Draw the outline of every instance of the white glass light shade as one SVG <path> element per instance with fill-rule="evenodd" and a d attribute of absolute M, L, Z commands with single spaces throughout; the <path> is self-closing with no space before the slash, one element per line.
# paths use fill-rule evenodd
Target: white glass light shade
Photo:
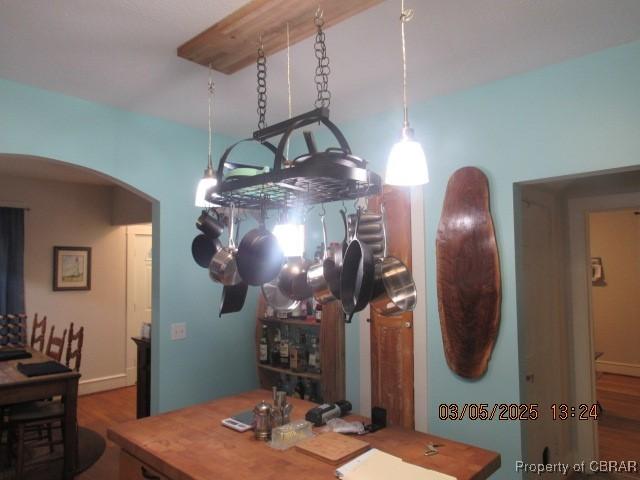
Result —
<path fill-rule="evenodd" d="M 277 239 L 285 257 L 300 257 L 304 254 L 305 238 L 305 229 L 303 224 L 296 224 L 289 223 L 285 224 L 277 224 L 273 230 L 273 234 Z"/>
<path fill-rule="evenodd" d="M 209 189 L 217 184 L 217 179 L 212 176 L 207 176 L 205 175 L 199 182 L 196 193 L 195 200 L 195 206 L 201 208 L 213 207 L 215 205 L 205 200 L 205 195 Z"/>
<path fill-rule="evenodd" d="M 429 176 L 427 163 L 425 154 L 420 143 L 416 141 L 408 135 L 403 134 L 403 138 L 392 147 L 388 160 L 387 165 L 385 182 L 390 185 L 407 186 L 423 185 L 429 182 Z"/>

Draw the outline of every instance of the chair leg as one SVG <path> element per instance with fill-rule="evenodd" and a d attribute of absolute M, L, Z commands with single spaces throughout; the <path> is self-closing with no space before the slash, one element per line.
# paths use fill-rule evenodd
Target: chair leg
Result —
<path fill-rule="evenodd" d="M 25 453 L 25 428 L 24 424 L 18 424 L 17 429 L 18 430 L 17 437 L 17 448 L 16 471 L 16 475 L 18 479 L 21 479 L 23 474 L 24 469 Z"/>

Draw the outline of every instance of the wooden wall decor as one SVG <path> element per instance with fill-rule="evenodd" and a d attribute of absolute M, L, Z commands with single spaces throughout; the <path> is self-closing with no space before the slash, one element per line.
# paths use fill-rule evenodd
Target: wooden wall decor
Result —
<path fill-rule="evenodd" d="M 486 371 L 499 330 L 501 301 L 501 278 L 498 252 L 493 222 L 490 211 L 488 180 L 482 171 L 473 167 L 466 167 L 455 171 L 448 183 L 436 240 L 438 306 L 446 360 L 450 369 L 460 376 L 471 379 L 481 378 Z"/>
<path fill-rule="evenodd" d="M 289 22 L 290 40 L 292 45 L 315 34 L 317 29 L 314 23 L 314 16 L 319 4 L 324 12 L 325 29 L 382 2 L 382 0 L 324 0 L 320 3 L 316 0 L 253 0 L 177 48 L 178 56 L 205 66 L 211 64 L 213 69 L 226 74 L 231 74 L 255 62 L 257 53 L 258 41 L 261 34 L 266 56 L 286 48 L 286 26 Z"/>

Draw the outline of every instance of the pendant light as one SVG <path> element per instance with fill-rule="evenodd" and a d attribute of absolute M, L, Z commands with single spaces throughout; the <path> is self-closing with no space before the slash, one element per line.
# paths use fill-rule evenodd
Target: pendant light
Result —
<path fill-rule="evenodd" d="M 209 189 L 217 184 L 217 180 L 216 173 L 213 169 L 212 162 L 212 102 L 214 90 L 214 83 L 212 77 L 212 69 L 210 64 L 209 67 L 208 96 L 208 162 L 207 167 L 204 172 L 203 178 L 199 182 L 196 193 L 195 200 L 195 206 L 201 208 L 215 207 L 216 206 L 205 199 L 206 194 Z"/>
<path fill-rule="evenodd" d="M 388 158 L 385 182 L 390 185 L 407 186 L 422 185 L 429 182 L 429 177 L 426 157 L 421 145 L 414 138 L 414 130 L 409 126 L 407 99 L 407 66 L 406 55 L 405 24 L 413 18 L 413 10 L 404 8 L 404 0 L 401 0 L 401 14 L 400 19 L 401 23 L 403 78 L 403 125 L 400 141 L 393 146 Z"/>
<path fill-rule="evenodd" d="M 302 257 L 304 252 L 305 240 L 305 225 L 302 223 L 291 222 L 285 213 L 282 223 L 277 224 L 273 230 L 274 237 L 276 237 L 285 257 Z M 290 39 L 289 22 L 286 26 L 287 54 L 287 74 L 288 96 L 288 109 L 289 119 L 292 119 L 292 103 L 291 70 Z M 289 143 L 287 143 L 286 149 L 286 158 L 289 159 Z"/>

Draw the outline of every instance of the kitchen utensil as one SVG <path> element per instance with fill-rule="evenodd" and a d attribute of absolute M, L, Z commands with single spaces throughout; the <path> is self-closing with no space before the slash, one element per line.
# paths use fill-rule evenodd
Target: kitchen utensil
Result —
<path fill-rule="evenodd" d="M 357 456 L 365 452 L 370 448 L 370 444 L 361 440 L 348 436 L 334 432 L 330 432 L 307 439 L 297 444 L 295 448 L 301 452 L 331 465 L 340 465 Z"/>
<path fill-rule="evenodd" d="M 360 218 L 362 214 L 362 208 L 359 206 L 356 222 L 355 234 L 348 246 L 344 256 L 341 275 L 341 298 L 343 311 L 348 317 L 349 322 L 355 313 L 364 309 L 372 297 L 374 280 L 375 269 L 374 258 L 367 244 L 359 240 L 358 235 L 358 229 Z"/>
<path fill-rule="evenodd" d="M 222 245 L 219 239 L 212 240 L 204 234 L 199 234 L 193 239 L 191 249 L 193 258 L 198 265 L 203 268 L 208 268 L 212 258 L 218 250 L 222 248 Z"/>
<path fill-rule="evenodd" d="M 375 266 L 375 278 L 371 306 L 376 311 L 382 315 L 387 316 L 414 310 L 417 302 L 417 290 L 411 272 L 403 262 L 396 258 L 387 254 L 386 227 L 386 221 L 384 203 L 381 208 L 384 237 L 384 247 L 382 260 L 378 261 Z"/>
<path fill-rule="evenodd" d="M 278 277 L 270 282 L 262 285 L 261 289 L 267 303 L 270 306 L 277 312 L 292 312 L 300 305 L 300 301 L 292 299 L 279 288 L 278 281 Z"/>
<path fill-rule="evenodd" d="M 266 441 L 270 438 L 272 426 L 271 423 L 272 406 L 263 400 L 255 406 L 253 411 L 255 420 L 255 439 Z"/>
<path fill-rule="evenodd" d="M 264 224 L 264 212 L 262 212 L 260 225 L 256 228 L 248 232 L 242 239 L 238 248 L 237 257 L 238 272 L 245 283 L 250 285 L 259 286 L 272 280 L 278 276 L 283 265 L 284 255 L 276 237 L 271 232 L 267 230 Z"/>
<path fill-rule="evenodd" d="M 196 221 L 196 227 L 204 234 L 212 240 L 214 240 L 220 237 L 224 230 L 224 226 L 216 212 L 216 218 L 207 210 L 203 210 L 201 214 Z"/>
<path fill-rule="evenodd" d="M 323 258 L 308 268 L 306 274 L 306 281 L 310 288 L 313 296 L 319 303 L 326 304 L 336 299 L 333 293 L 334 289 L 339 291 L 339 275 L 336 270 L 335 262 L 329 255 L 327 243 L 327 233 L 326 228 L 325 215 L 322 213 L 321 218 L 324 251 Z M 330 281 L 335 283 L 331 289 Z"/>
<path fill-rule="evenodd" d="M 232 205 L 230 209 L 229 228 L 229 242 L 228 247 L 222 248 L 214 255 L 209 265 L 209 271 L 211 279 L 226 286 L 235 285 L 243 281 L 238 271 L 236 259 L 237 251 L 235 246 L 234 233 L 235 229 L 234 206 Z"/>
<path fill-rule="evenodd" d="M 302 278 L 306 283 L 306 272 L 309 265 L 308 261 L 301 257 L 287 257 L 278 277 L 278 285 L 281 291 L 290 298 L 296 300 L 303 300 L 312 295 L 303 296 L 297 295 L 297 293 L 306 293 L 304 292 L 300 292 Z M 297 287 L 295 291 L 293 289 Z"/>
<path fill-rule="evenodd" d="M 501 297 L 501 278 L 498 251 L 490 209 L 488 180 L 482 171 L 473 167 L 465 167 L 454 172 L 448 183 L 436 239 L 437 279 L 438 303 L 445 356 L 449 368 L 462 377 L 475 379 L 483 376 L 486 371 L 499 330 Z"/>
<path fill-rule="evenodd" d="M 248 289 L 248 284 L 241 282 L 235 285 L 224 285 L 219 310 L 219 318 L 224 314 L 238 312 L 243 308 L 245 302 Z"/>

